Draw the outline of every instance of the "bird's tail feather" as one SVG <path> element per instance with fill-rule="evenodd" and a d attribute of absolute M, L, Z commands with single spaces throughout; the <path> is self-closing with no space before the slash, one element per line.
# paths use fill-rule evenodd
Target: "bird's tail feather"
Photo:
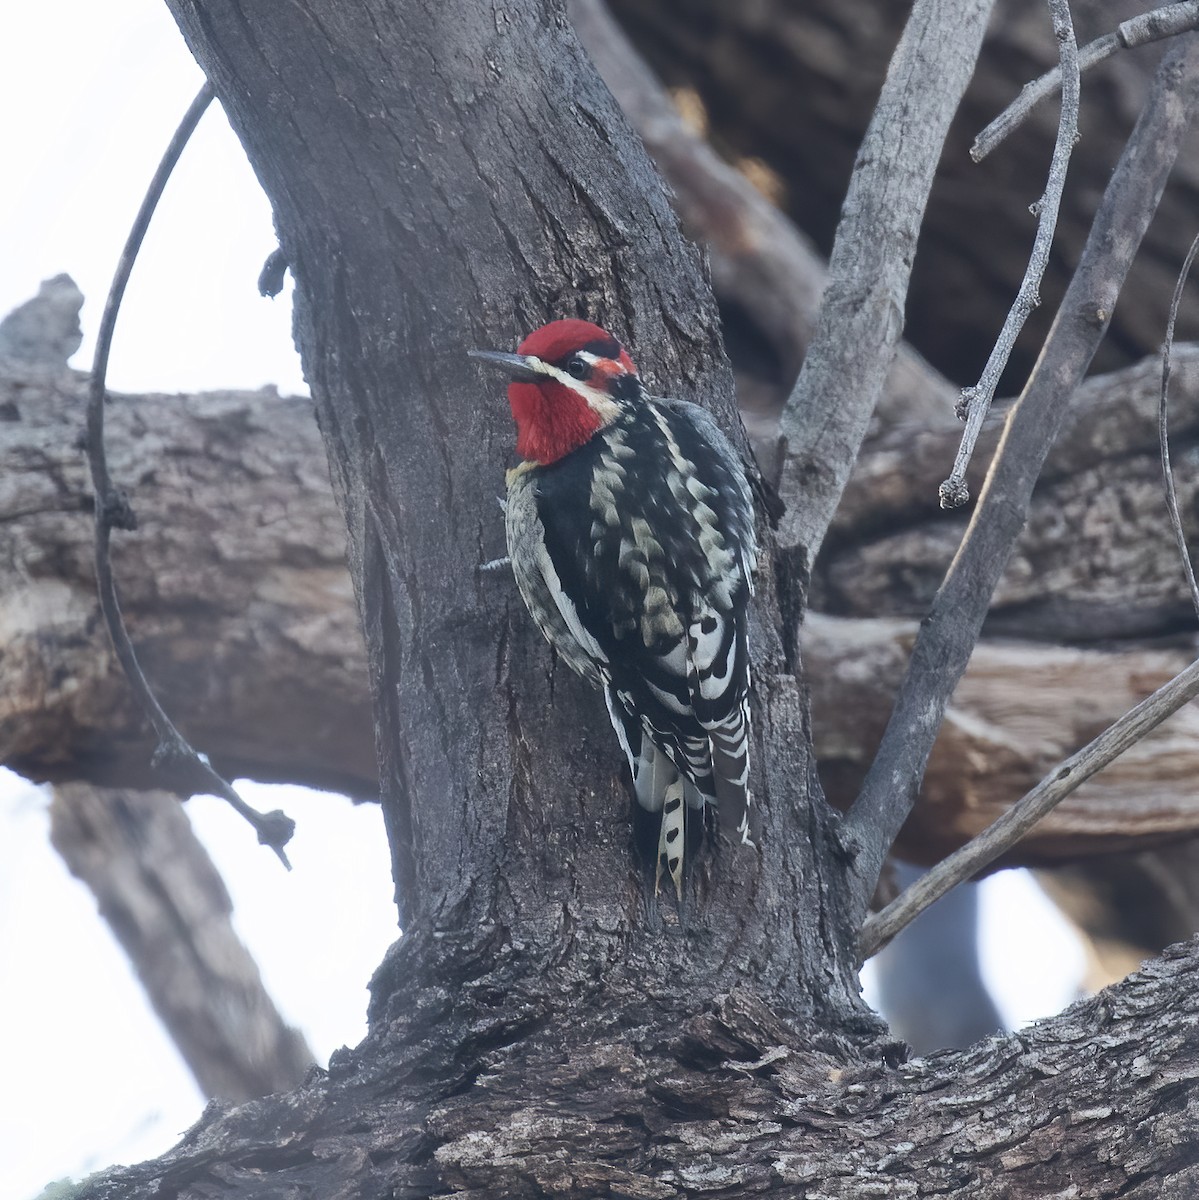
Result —
<path fill-rule="evenodd" d="M 745 700 L 725 722 L 707 728 L 711 750 L 713 783 L 717 804 L 717 813 L 722 833 L 736 844 L 754 845 L 753 811 L 752 794 L 748 786 L 749 770 L 748 719 L 747 704 Z"/>

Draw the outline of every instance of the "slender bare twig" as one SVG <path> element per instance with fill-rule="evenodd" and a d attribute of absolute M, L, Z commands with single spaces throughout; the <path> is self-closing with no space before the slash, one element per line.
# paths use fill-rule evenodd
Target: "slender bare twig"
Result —
<path fill-rule="evenodd" d="M 892 60 L 875 113 L 858 154 L 829 263 L 829 277 L 815 335 L 781 420 L 784 454 L 779 490 L 788 507 L 780 524 L 779 547 L 797 586 L 803 587 L 854 464 L 901 335 L 911 266 L 928 195 L 947 130 L 975 66 L 993 0 L 916 0 Z"/>
<path fill-rule="evenodd" d="M 1070 159 L 1077 138 L 1080 86 L 1077 44 L 1067 0 L 1049 0 L 1054 32 L 1059 46 L 1060 72 L 1064 80 L 1057 137 L 1042 198 L 1031 207 L 1039 221 L 1026 273 L 977 385 L 963 390 L 958 412 L 965 417 L 966 424 L 951 474 L 939 487 L 939 497 L 942 508 L 961 507 L 970 497 L 964 477 L 997 387 L 1016 340 L 1030 314 L 1040 303 L 1039 289 L 1049 258 Z"/>
<path fill-rule="evenodd" d="M 1199 694 L 1199 661 L 1196 661 L 1059 765 L 988 828 L 930 870 L 883 909 L 865 922 L 858 943 L 863 959 L 875 953 L 926 908 L 959 883 L 969 879 L 1013 846 L 1062 800 Z"/>
<path fill-rule="evenodd" d="M 1171 359 L 1177 315 L 1183 291 L 1193 262 L 1199 249 L 1199 234 L 1191 245 L 1183 264 L 1173 293 L 1165 338 L 1162 348 L 1161 377 L 1158 412 L 1158 424 L 1160 455 L 1168 510 L 1196 615 L 1199 616 L 1199 587 L 1182 523 L 1169 451 L 1168 430 L 1168 392 L 1172 366 Z"/>
<path fill-rule="evenodd" d="M 90 381 L 87 417 L 87 453 L 95 495 L 95 568 L 100 605 L 117 656 L 159 739 L 153 761 L 164 773 L 173 788 L 191 794 L 202 792 L 222 797 L 257 830 L 259 841 L 273 849 L 285 866 L 289 866 L 284 848 L 294 830 L 294 822 L 278 809 L 263 815 L 245 803 L 232 787 L 183 738 L 160 705 L 142 671 L 122 617 L 111 564 L 110 543 L 112 528 L 136 529 L 136 518 L 125 493 L 115 487 L 109 473 L 104 442 L 104 414 L 107 364 L 116 321 L 128 279 L 161 194 L 182 151 L 214 95 L 211 84 L 205 83 L 182 119 L 152 179 L 132 227 L 113 278 L 100 324 Z"/>
<path fill-rule="evenodd" d="M 1180 37 L 1163 58 L 1147 102 L 1102 199 L 1083 253 L 1039 360 L 1009 420 L 967 533 L 923 622 L 886 731 L 859 796 L 845 820 L 842 833 L 854 858 L 855 896 L 859 917 L 864 918 L 887 852 L 916 799 L 928 759 L 950 697 L 970 658 L 995 588 L 1026 519 L 1033 488 L 1049 450 L 1065 420 L 1067 402 L 1081 380 L 1107 327 L 1124 278 L 1155 210 L 1199 98 L 1199 34 Z"/>
<path fill-rule="evenodd" d="M 1079 50 L 1079 70 L 1084 72 L 1125 48 L 1134 48 L 1188 31 L 1199 27 L 1199 0 L 1185 0 L 1185 2 L 1169 4 L 1129 19 L 1118 26 L 1116 32 L 1096 39 Z M 976 163 L 980 162 L 1028 118 L 1035 107 L 1058 90 L 1061 83 L 1060 65 L 1024 87 L 1017 99 L 979 134 L 969 152 Z"/>

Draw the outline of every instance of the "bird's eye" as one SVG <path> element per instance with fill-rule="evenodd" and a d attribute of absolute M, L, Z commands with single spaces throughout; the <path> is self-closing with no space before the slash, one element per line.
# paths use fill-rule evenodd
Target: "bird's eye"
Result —
<path fill-rule="evenodd" d="M 567 363 L 566 370 L 569 375 L 578 380 L 586 379 L 589 373 L 589 366 L 583 358 L 575 356 Z"/>

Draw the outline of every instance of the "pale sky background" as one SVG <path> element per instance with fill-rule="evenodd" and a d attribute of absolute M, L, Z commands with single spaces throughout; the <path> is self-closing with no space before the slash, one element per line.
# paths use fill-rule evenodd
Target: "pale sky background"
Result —
<path fill-rule="evenodd" d="M 0 1200 L 31 1200 L 48 1181 L 162 1153 L 199 1116 L 203 1102 L 172 1045 L 162 1032 L 86 889 L 69 876 L 48 843 L 46 801 L 40 790 L 0 771 L 0 1107 Z M 165 145 L 203 79 L 161 0 L 63 0 L 9 6 L 0 23 L 0 316 L 35 294 L 40 281 L 65 270 L 85 293 L 84 346 L 73 365 L 89 366 L 97 320 L 128 227 Z M 258 297 L 255 284 L 262 262 L 275 245 L 268 206 L 217 105 L 204 118 L 168 187 L 133 275 L 115 337 L 109 379 L 114 390 L 163 392 L 276 384 L 284 394 L 306 391 L 291 339 L 289 291 L 272 302 Z M 242 793 L 260 808 L 284 807 L 299 822 L 288 875 L 221 801 L 198 797 L 187 809 L 234 896 L 236 922 L 279 1006 L 324 1061 L 338 1045 L 356 1043 L 365 1031 L 366 981 L 397 932 L 386 843 L 379 809 L 292 789 L 249 787 Z M 984 973 L 1005 1019 L 1015 1026 L 1053 1013 L 1075 998 L 1082 953 L 1062 919 L 1025 874 L 1005 871 L 983 885 Z"/>

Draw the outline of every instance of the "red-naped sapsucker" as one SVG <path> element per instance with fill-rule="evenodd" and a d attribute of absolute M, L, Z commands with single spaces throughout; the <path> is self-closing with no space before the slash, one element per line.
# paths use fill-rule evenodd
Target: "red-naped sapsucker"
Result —
<path fill-rule="evenodd" d="M 734 842 L 752 844 L 749 748 L 747 609 L 757 559 L 751 494 L 738 456 L 708 413 L 689 402 L 648 397 L 628 352 L 604 329 L 582 320 L 561 320 L 537 329 L 513 354 L 477 350 L 473 356 L 506 371 L 521 463 L 507 475 L 506 530 L 513 571 L 526 605 L 544 635 L 573 669 L 603 688 L 614 729 L 630 763 L 637 800 L 656 820 L 656 885 L 668 871 L 681 898 L 687 839 L 686 814 L 715 804 L 721 828 Z"/>

